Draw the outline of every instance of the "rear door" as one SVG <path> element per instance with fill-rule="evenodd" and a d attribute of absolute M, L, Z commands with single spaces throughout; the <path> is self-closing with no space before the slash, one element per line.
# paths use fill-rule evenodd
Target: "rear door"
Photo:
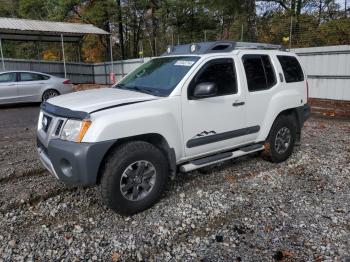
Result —
<path fill-rule="evenodd" d="M 298 93 L 301 94 L 301 98 L 303 103 L 307 103 L 307 95 L 305 91 L 306 83 L 306 77 L 305 77 L 301 66 L 297 58 L 293 56 L 287 55 L 277 55 L 277 58 L 282 68 L 285 81 L 284 85 L 289 89 L 294 89 L 298 90 Z M 304 84 L 301 83 L 304 82 Z"/>
<path fill-rule="evenodd" d="M 245 75 L 245 80 L 247 87 L 247 126 L 257 126 L 261 128 L 262 124 L 267 116 L 267 112 L 270 101 L 273 96 L 273 94 L 281 84 L 280 79 L 277 78 L 276 62 L 270 54 L 249 53 L 241 56 L 241 62 L 243 66 L 243 70 Z M 259 133 L 254 133 L 254 139 L 257 138 Z"/>
<path fill-rule="evenodd" d="M 41 90 L 45 87 L 48 77 L 45 76 L 40 74 L 28 72 L 21 72 L 19 73 L 18 86 L 18 94 L 20 98 L 22 101 L 31 102 L 41 101 Z"/>
<path fill-rule="evenodd" d="M 18 97 L 16 78 L 16 73 L 12 72 L 14 73 L 4 73 L 0 74 L 0 104 L 15 102 Z"/>

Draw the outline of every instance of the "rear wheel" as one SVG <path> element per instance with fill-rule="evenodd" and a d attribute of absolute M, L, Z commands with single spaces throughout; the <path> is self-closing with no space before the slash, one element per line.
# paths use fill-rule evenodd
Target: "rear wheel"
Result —
<path fill-rule="evenodd" d="M 59 92 L 55 90 L 51 89 L 50 90 L 46 90 L 43 95 L 42 98 L 42 100 L 43 102 L 48 100 L 49 99 L 53 97 L 55 97 L 59 95 Z"/>
<path fill-rule="evenodd" d="M 292 154 L 296 138 L 296 128 L 295 119 L 293 116 L 289 116 L 281 115 L 275 121 L 272 127 L 268 138 L 265 143 L 265 149 L 263 152 L 263 156 L 269 160 L 276 163 L 282 162 L 289 158 L 290 155 Z"/>
<path fill-rule="evenodd" d="M 152 206 L 159 200 L 161 195 L 165 188 L 169 174 L 167 161 L 162 152 L 157 148 L 151 144 L 142 141 L 126 143 L 117 149 L 107 158 L 101 181 L 101 191 L 103 199 L 107 206 L 122 215 L 131 215 L 142 211 Z"/>

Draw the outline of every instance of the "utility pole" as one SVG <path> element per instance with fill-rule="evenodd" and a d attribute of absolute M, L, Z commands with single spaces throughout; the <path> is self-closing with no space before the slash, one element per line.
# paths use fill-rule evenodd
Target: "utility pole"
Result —
<path fill-rule="evenodd" d="M 243 42 L 244 34 L 244 26 L 242 22 L 241 31 L 241 42 Z"/>

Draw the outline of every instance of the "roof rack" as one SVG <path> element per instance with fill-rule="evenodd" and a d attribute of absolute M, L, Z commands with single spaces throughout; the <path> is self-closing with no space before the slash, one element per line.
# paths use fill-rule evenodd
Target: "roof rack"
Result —
<path fill-rule="evenodd" d="M 240 49 L 250 49 L 277 50 L 281 50 L 285 51 L 286 49 L 281 45 L 268 44 L 260 43 L 245 42 L 223 41 L 216 41 L 214 42 L 205 42 L 173 46 L 168 46 L 167 51 L 161 55 L 164 56 L 172 55 L 195 54 L 201 54 L 229 52 Z"/>

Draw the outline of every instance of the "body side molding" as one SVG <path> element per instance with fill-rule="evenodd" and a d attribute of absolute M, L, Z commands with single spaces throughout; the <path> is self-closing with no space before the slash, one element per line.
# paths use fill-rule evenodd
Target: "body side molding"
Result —
<path fill-rule="evenodd" d="M 187 148 L 191 148 L 208 144 L 217 142 L 234 138 L 241 136 L 242 136 L 259 132 L 260 128 L 260 126 L 251 126 L 253 127 L 249 127 L 241 129 L 226 132 L 222 133 L 218 133 L 214 135 L 210 135 L 208 136 L 190 139 L 186 144 Z"/>

